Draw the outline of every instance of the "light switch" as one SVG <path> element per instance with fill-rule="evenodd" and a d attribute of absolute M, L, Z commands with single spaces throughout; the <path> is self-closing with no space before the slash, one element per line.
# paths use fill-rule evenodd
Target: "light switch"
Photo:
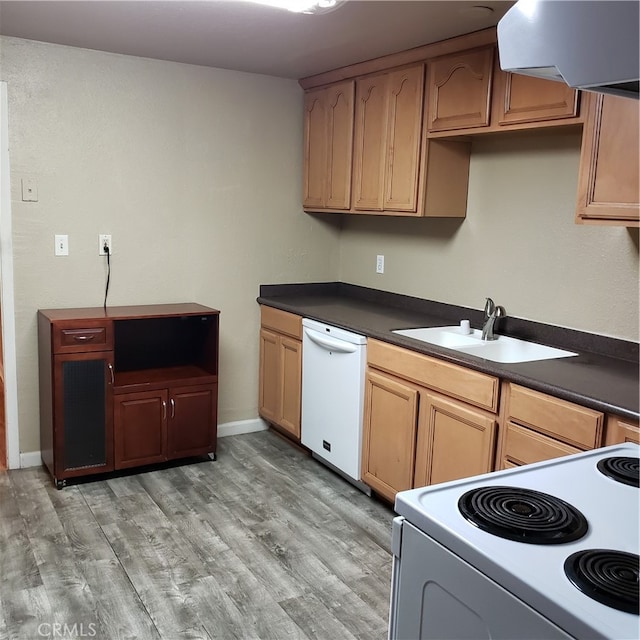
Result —
<path fill-rule="evenodd" d="M 64 234 L 65 235 L 55 235 L 55 256 L 68 256 L 69 252 L 68 235 Z"/>
<path fill-rule="evenodd" d="M 36 183 L 35 179 L 31 178 L 22 178 L 22 202 L 38 202 L 38 192 Z"/>

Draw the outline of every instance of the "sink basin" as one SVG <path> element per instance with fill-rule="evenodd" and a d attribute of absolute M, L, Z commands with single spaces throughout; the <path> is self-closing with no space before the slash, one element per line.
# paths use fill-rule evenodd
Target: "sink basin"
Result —
<path fill-rule="evenodd" d="M 576 356 L 576 353 L 507 336 L 499 336 L 495 341 L 481 341 L 481 330 L 474 329 L 471 334 L 462 334 L 459 326 L 447 326 L 443 327 L 435 327 L 395 330 L 393 333 L 489 360 L 502 363 L 520 363 Z"/>
<path fill-rule="evenodd" d="M 395 330 L 394 333 L 426 342 L 436 345 L 449 348 L 456 348 L 468 346 L 477 346 L 482 332 L 473 329 L 473 334 L 462 334 L 458 326 L 446 327 L 438 327 L 418 328 L 402 330 Z"/>

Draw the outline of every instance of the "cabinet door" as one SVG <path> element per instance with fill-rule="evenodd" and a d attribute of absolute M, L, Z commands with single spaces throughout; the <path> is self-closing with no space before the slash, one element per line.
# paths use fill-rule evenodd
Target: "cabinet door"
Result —
<path fill-rule="evenodd" d="M 417 208 L 418 177 L 422 123 L 424 84 L 424 66 L 420 65 L 390 73 L 387 86 L 388 100 L 388 126 L 385 171 L 385 195 L 383 205 L 384 211 L 402 211 L 415 212 Z"/>
<path fill-rule="evenodd" d="M 349 209 L 351 201 L 351 187 L 354 109 L 354 82 L 350 81 L 329 87 L 325 90 L 327 102 L 326 110 L 327 124 L 327 179 L 325 197 L 325 206 L 330 209 Z"/>
<path fill-rule="evenodd" d="M 445 397 L 430 393 L 421 393 L 421 400 L 419 426 L 419 446 L 416 457 L 415 486 L 423 486 L 472 476 L 492 471 L 493 465 L 496 430 L 496 421 L 494 417 Z"/>
<path fill-rule="evenodd" d="M 455 130 L 489 125 L 489 107 L 493 62 L 493 48 L 485 48 L 439 58 L 429 63 L 429 79 L 428 94 L 430 102 L 428 113 L 428 128 L 429 132 Z"/>
<path fill-rule="evenodd" d="M 280 368 L 279 345 L 279 336 L 275 333 L 262 328 L 260 332 L 260 358 L 259 381 L 259 413 L 261 417 L 270 422 L 278 422 L 280 412 Z"/>
<path fill-rule="evenodd" d="M 167 431 L 167 458 L 171 459 L 216 452 L 217 419 L 217 384 L 209 385 L 196 385 L 169 389 L 169 415 Z"/>
<path fill-rule="evenodd" d="M 353 206 L 356 210 L 380 211 L 383 207 L 384 175 L 387 145 L 387 137 L 388 108 L 387 91 L 388 73 L 359 79 L 356 84 L 354 165 L 353 170 L 354 199 Z"/>
<path fill-rule="evenodd" d="M 366 376 L 362 464 L 362 480 L 387 499 L 393 501 L 397 492 L 412 488 L 413 483 L 418 400 L 418 390 L 399 381 L 370 370 Z"/>
<path fill-rule="evenodd" d="M 640 167 L 638 150 L 640 146 L 640 102 L 633 99 L 592 94 L 588 98 L 587 115 L 584 127 L 579 169 L 577 222 L 590 222 L 602 224 L 617 224 L 636 227 L 640 225 L 640 184 L 639 179 Z"/>
<path fill-rule="evenodd" d="M 301 410 L 302 345 L 299 341 L 281 336 L 280 341 L 280 369 L 281 373 L 279 382 L 281 386 L 280 395 L 280 413 L 278 423 L 282 427 L 297 439 L 300 440 Z"/>
<path fill-rule="evenodd" d="M 494 90 L 495 110 L 495 117 L 500 125 L 556 120 L 577 117 L 578 111 L 579 93 L 562 82 L 548 80 L 517 74 L 510 73 L 497 69 L 495 73 L 495 86 Z"/>
<path fill-rule="evenodd" d="M 316 207 L 324 207 L 327 173 L 326 161 L 327 155 L 326 110 L 326 94 L 323 89 L 306 92 L 304 100 L 304 149 L 303 206 L 311 208 Z"/>
<path fill-rule="evenodd" d="M 350 208 L 351 189 L 352 154 L 354 112 L 354 81 L 348 81 L 323 89 L 310 91 L 305 94 L 304 133 L 304 187 L 303 206 L 310 209 L 346 209 Z"/>
<path fill-rule="evenodd" d="M 116 395 L 114 401 L 114 416 L 115 468 L 120 469 L 165 461 L 166 455 L 167 403 L 168 395 L 166 390 L 153 391 Z"/>
<path fill-rule="evenodd" d="M 114 466 L 113 449 L 113 421 L 112 388 L 113 352 L 93 352 L 55 356 L 53 381 L 54 389 L 54 435 L 53 442 L 55 475 L 57 479 L 112 470 Z"/>

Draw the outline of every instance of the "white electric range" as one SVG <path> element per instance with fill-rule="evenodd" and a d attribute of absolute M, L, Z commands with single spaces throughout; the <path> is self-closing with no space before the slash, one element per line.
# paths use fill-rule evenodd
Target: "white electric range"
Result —
<path fill-rule="evenodd" d="M 389 635 L 390 639 L 469 639 L 540 640 L 544 638 L 596 638 L 637 640 L 640 636 L 639 597 L 638 593 L 640 530 L 639 445 L 622 444 L 512 469 L 397 493 L 391 544 L 394 554 Z"/>

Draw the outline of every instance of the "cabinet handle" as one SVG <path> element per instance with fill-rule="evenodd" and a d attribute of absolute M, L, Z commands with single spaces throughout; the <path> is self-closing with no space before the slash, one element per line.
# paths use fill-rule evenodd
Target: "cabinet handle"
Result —
<path fill-rule="evenodd" d="M 110 363 L 109 362 L 108 367 L 110 374 L 111 381 L 111 385 L 113 385 L 115 384 L 114 375 L 114 368 L 112 364 Z"/>
<path fill-rule="evenodd" d="M 163 420 L 166 420 L 167 416 L 167 412 L 166 401 L 163 400 L 162 402 L 163 412 Z"/>
<path fill-rule="evenodd" d="M 171 405 L 171 418 L 174 418 L 175 416 L 175 402 L 173 398 L 172 397 L 170 401 Z"/>
<path fill-rule="evenodd" d="M 75 335 L 74 334 L 73 339 L 78 342 L 85 342 L 93 340 L 95 338 L 95 334 L 91 335 Z"/>

